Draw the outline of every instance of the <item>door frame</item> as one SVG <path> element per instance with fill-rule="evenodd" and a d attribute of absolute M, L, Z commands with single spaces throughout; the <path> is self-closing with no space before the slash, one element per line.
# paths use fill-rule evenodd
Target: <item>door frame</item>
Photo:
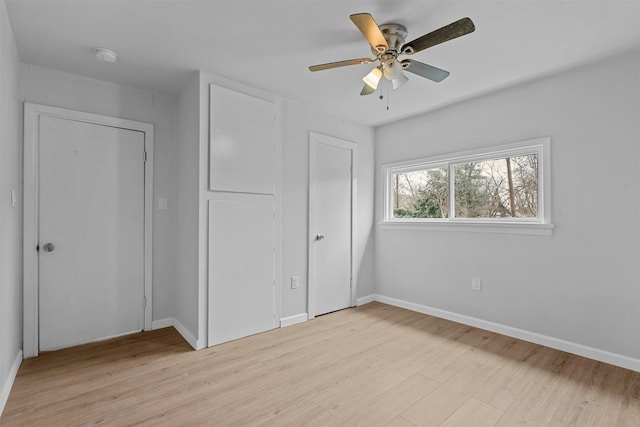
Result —
<path fill-rule="evenodd" d="M 153 207 L 153 154 L 154 126 L 151 124 L 38 104 L 25 102 L 24 109 L 23 204 L 23 358 L 36 357 L 39 352 L 39 313 L 38 286 L 39 280 L 37 247 L 39 239 L 38 205 L 39 193 L 38 185 L 39 167 L 39 118 L 45 116 L 119 128 L 142 132 L 144 136 L 144 144 L 146 155 L 144 167 L 144 330 L 152 329 L 152 235 Z"/>
<path fill-rule="evenodd" d="M 308 245 L 308 302 L 307 313 L 308 319 L 313 319 L 316 315 L 316 309 L 315 305 L 317 286 L 315 282 L 316 272 L 316 251 L 314 243 L 316 218 L 315 203 L 316 176 L 315 163 L 317 157 L 316 148 L 318 144 L 323 144 L 346 149 L 351 151 L 351 234 L 350 238 L 351 246 L 350 272 L 351 276 L 351 290 L 350 307 L 356 306 L 357 288 L 357 251 L 356 240 L 357 220 L 357 145 L 353 142 L 310 131 L 309 136 L 309 194 Z"/>

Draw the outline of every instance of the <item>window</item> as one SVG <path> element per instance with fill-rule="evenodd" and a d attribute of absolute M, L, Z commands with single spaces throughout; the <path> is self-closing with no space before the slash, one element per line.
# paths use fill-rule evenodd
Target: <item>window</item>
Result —
<path fill-rule="evenodd" d="M 548 199 L 548 171 L 543 168 L 549 161 L 549 138 L 541 138 L 497 147 L 493 147 L 480 151 L 466 152 L 388 165 L 384 167 L 386 181 L 384 223 L 389 224 L 463 224 L 496 226 L 503 225 L 507 227 L 537 225 L 550 229 Z"/>
<path fill-rule="evenodd" d="M 449 210 L 449 190 L 448 169 L 445 165 L 393 173 L 391 177 L 393 189 L 392 194 L 393 201 L 392 218 L 447 218 Z"/>
<path fill-rule="evenodd" d="M 534 152 L 527 154 L 518 156 L 465 162 L 453 165 L 455 179 L 454 183 L 455 199 L 455 218 L 538 218 L 538 154 Z"/>

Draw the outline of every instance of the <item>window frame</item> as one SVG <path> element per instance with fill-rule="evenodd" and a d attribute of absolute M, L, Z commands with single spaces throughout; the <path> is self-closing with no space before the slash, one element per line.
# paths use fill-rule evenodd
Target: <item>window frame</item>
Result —
<path fill-rule="evenodd" d="M 400 228 L 473 231 L 501 232 L 524 234 L 543 234 L 550 235 L 552 228 L 550 210 L 550 137 L 541 137 L 507 144 L 410 160 L 382 165 L 383 193 L 382 220 L 380 224 L 383 228 Z M 535 153 L 538 157 L 538 215 L 534 218 L 455 218 L 455 166 L 464 163 L 516 157 Z M 447 169 L 449 181 L 449 205 L 448 218 L 393 218 L 393 176 L 400 173 L 443 167 Z"/>

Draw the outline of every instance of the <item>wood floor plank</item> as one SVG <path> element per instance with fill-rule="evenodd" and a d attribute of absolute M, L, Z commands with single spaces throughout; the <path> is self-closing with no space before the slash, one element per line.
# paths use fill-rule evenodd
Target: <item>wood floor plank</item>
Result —
<path fill-rule="evenodd" d="M 362 426 L 366 427 L 381 426 L 385 426 L 396 418 L 398 414 L 409 408 L 416 402 L 425 396 L 438 386 L 438 383 L 419 374 L 411 377 L 369 401 L 360 400 L 352 404 L 351 408 L 350 415 L 341 418 L 334 424 L 337 426 Z"/>
<path fill-rule="evenodd" d="M 438 426 L 454 413 L 485 384 L 498 369 L 498 359 L 480 353 L 475 356 L 479 359 L 471 366 L 461 366 L 457 373 L 450 377 L 443 383 L 406 411 L 401 414 L 403 418 L 417 426 Z"/>
<path fill-rule="evenodd" d="M 640 418 L 640 373 L 624 369 L 445 320 L 378 303 L 372 303 L 357 308 L 340 311 L 305 322 L 195 352 L 172 327 L 48 353 L 22 363 L 0 421 L 0 426 L 211 426 L 308 426 L 385 425 L 403 427 L 427 425 L 492 425 L 510 427 L 519 425 L 606 426 L 638 427 Z"/>
<path fill-rule="evenodd" d="M 432 356 L 430 363 L 421 371 L 422 374 L 439 382 L 442 383 L 459 372 L 459 368 L 469 362 L 474 360 L 478 360 L 477 355 L 486 358 L 490 354 L 484 353 L 479 349 L 494 343 L 494 341 L 504 339 L 500 335 L 474 328 L 468 328 L 462 336 L 453 338 L 451 342 L 443 346 L 438 351 L 438 357 Z"/>
<path fill-rule="evenodd" d="M 289 427 L 287 426 L 294 427 L 304 426 L 311 427 L 324 427 L 333 425 L 338 420 L 324 408 L 318 405 L 306 410 L 300 411 L 297 407 L 292 410 L 264 420 L 260 425 L 262 427 L 270 427 L 275 425 Z"/>
<path fill-rule="evenodd" d="M 391 422 L 386 425 L 386 427 L 415 427 L 413 424 L 407 421 L 403 418 L 401 416 L 397 416 L 399 417 L 394 418 Z"/>
<path fill-rule="evenodd" d="M 531 363 L 537 361 L 541 354 L 539 350 L 540 346 L 523 341 L 517 340 L 513 349 L 513 357 L 503 357 L 500 362 L 500 367 L 491 381 L 485 383 L 481 389 L 474 396 L 475 398 L 505 412 L 520 395 L 528 384 L 532 379 L 529 373 Z"/>
<path fill-rule="evenodd" d="M 476 399 L 470 398 L 455 412 L 440 425 L 442 427 L 460 427 L 464 426 L 485 427 L 493 427 L 499 419 L 503 416 L 504 412 Z"/>

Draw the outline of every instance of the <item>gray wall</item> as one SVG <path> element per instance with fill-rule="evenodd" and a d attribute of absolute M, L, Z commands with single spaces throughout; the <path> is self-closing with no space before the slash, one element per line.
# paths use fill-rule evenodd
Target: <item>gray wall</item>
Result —
<path fill-rule="evenodd" d="M 19 59 L 12 31 L 8 20 L 4 1 L 0 1 L 0 413 L 7 395 L 11 370 L 22 348 L 22 189 L 21 185 L 22 145 L 22 111 L 19 95 Z M 16 206 L 12 206 L 11 192 L 13 188 L 16 194 Z"/>
<path fill-rule="evenodd" d="M 175 261 L 177 278 L 173 292 L 174 300 L 174 316 L 193 336 L 197 341 L 198 323 L 198 232 L 199 170 L 198 166 L 199 158 L 199 98 L 200 86 L 199 73 L 194 72 L 182 91 L 178 99 L 177 152 L 177 227 Z"/>
<path fill-rule="evenodd" d="M 552 236 L 532 236 L 474 232 L 376 229 L 376 293 L 389 297 L 496 323 L 636 359 L 640 358 L 640 287 L 637 280 L 640 275 L 640 176 L 639 172 L 640 98 L 638 89 L 640 53 L 635 51 L 532 82 L 520 85 L 376 129 L 376 211 L 379 221 L 382 210 L 382 189 L 381 164 L 490 146 L 542 136 L 551 136 L 551 218 L 555 226 Z M 483 281 L 482 292 L 471 291 L 471 277 L 480 277 Z"/>

